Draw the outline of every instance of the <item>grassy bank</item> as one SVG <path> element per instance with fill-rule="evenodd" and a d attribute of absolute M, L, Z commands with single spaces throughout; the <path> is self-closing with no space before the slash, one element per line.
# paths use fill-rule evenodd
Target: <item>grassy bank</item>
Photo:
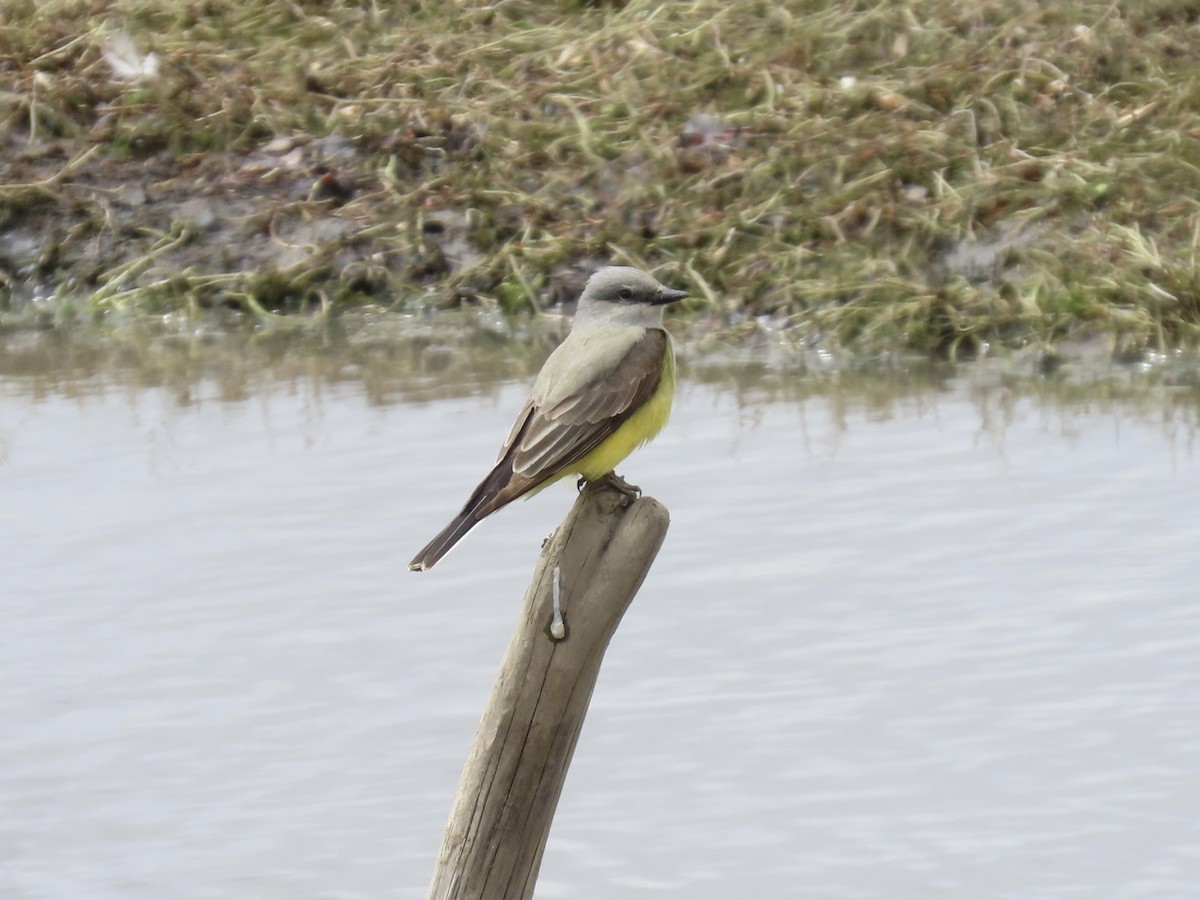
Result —
<path fill-rule="evenodd" d="M 403 309 L 496 301 L 513 314 L 554 303 L 576 291 L 581 273 L 608 259 L 654 267 L 732 325 L 767 314 L 809 343 L 963 356 L 982 348 L 1101 335 L 1122 352 L 1190 343 L 1200 334 L 1200 279 L 1196 269 L 1200 200 L 1200 10 L 1199 2 L 814 2 L 444 3 L 10 0 L 0 18 L 0 317 L 11 323 L 215 308 L 253 315 L 325 313 L 366 305 Z"/>

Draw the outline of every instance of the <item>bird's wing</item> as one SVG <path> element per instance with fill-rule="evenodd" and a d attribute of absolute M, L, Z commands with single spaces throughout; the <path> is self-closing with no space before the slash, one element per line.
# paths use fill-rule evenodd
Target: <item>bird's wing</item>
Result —
<path fill-rule="evenodd" d="M 563 396 L 549 396 L 540 404 L 536 392 L 530 410 L 523 427 L 515 430 L 509 450 L 514 475 L 529 479 L 536 486 L 582 459 L 610 436 L 655 393 L 661 381 L 669 337 L 661 329 L 647 329 L 624 354 L 614 356 L 612 363 L 574 391 Z"/>

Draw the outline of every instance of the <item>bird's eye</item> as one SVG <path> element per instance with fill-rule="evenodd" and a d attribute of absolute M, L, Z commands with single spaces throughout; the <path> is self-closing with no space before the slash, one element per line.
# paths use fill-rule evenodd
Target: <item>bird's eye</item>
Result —
<path fill-rule="evenodd" d="M 627 287 L 621 289 L 618 295 L 621 300 L 627 301 L 631 299 L 633 295 L 633 291 Z"/>

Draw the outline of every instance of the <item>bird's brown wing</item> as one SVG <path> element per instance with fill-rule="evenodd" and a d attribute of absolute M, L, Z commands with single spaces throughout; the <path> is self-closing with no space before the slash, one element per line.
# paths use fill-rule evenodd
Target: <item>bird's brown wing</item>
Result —
<path fill-rule="evenodd" d="M 581 460 L 608 438 L 634 413 L 653 396 L 661 381 L 668 338 L 664 330 L 650 329 L 605 376 L 590 383 L 586 388 L 542 408 L 535 408 L 527 426 L 513 447 L 512 461 L 514 474 L 536 479 L 540 483 Z"/>
<path fill-rule="evenodd" d="M 605 375 L 592 381 L 583 389 L 544 407 L 526 406 L 500 460 L 475 499 L 480 518 L 535 489 L 582 459 L 609 437 L 655 393 L 661 380 L 668 338 L 665 331 L 650 328 Z"/>

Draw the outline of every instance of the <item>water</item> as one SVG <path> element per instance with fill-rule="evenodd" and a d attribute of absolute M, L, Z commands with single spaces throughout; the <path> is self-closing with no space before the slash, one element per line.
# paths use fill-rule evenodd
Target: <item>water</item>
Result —
<path fill-rule="evenodd" d="M 661 555 L 611 646 L 556 817 L 539 884 L 540 898 L 1041 898 L 1195 897 L 1200 874 L 1200 635 L 1195 389 L 1128 373 L 1094 387 L 1013 380 L 984 371 L 876 377 L 691 364 L 669 429 L 622 470 L 670 508 L 673 522 Z M 145 355 L 70 347 L 1 355 L 0 398 L 0 896 L 15 898 L 422 898 L 463 761 L 543 536 L 567 513 L 573 489 L 562 484 L 487 521 L 431 573 L 409 574 L 406 561 L 448 518 L 487 468 L 523 397 L 525 375 L 507 368 L 493 388 L 484 361 L 467 377 L 454 349 L 427 343 L 407 356 L 359 346 L 353 353 L 291 346 L 247 354 L 218 344 Z M 517 352 L 495 341 L 497 360 Z"/>

